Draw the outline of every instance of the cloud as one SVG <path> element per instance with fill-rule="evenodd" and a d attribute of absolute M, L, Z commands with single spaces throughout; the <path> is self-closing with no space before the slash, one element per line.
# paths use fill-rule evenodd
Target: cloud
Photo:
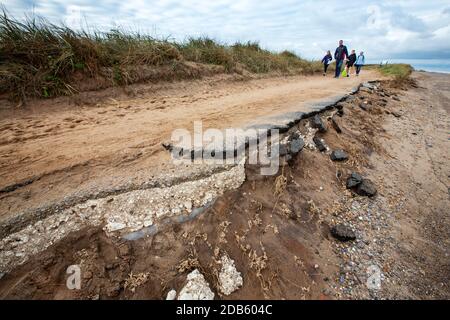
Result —
<path fill-rule="evenodd" d="M 154 36 L 165 37 L 182 40 L 189 36 L 207 35 L 224 42 L 245 41 L 259 41 L 263 47 L 273 50 L 292 50 L 307 58 L 317 58 L 322 56 L 325 50 L 333 50 L 339 39 L 344 39 L 348 46 L 357 50 L 364 50 L 367 56 L 376 59 L 442 56 L 449 58 L 450 46 L 450 9 L 446 0 L 384 1 L 323 1 L 273 0 L 269 1 L 251 0 L 218 0 L 214 1 L 200 0 L 160 0 L 156 1 L 148 0 L 78 0 L 74 1 L 54 0 L 0 0 L 0 2 L 10 13 L 19 18 L 34 12 L 55 23 L 63 22 L 74 28 L 80 28 L 86 23 L 101 30 L 107 30 L 121 26 L 125 28 L 149 33 Z"/>

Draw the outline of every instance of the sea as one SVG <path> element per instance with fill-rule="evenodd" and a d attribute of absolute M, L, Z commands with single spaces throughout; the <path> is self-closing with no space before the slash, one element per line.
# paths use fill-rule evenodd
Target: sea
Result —
<path fill-rule="evenodd" d="M 393 63 L 404 63 L 409 64 L 413 66 L 415 70 L 420 70 L 434 72 L 446 73 L 450 73 L 450 56 L 448 60 L 440 59 L 393 59 L 377 60 L 373 60 L 367 59 L 367 63 L 374 64 L 380 64 L 381 62 L 386 63 L 384 62 Z"/>

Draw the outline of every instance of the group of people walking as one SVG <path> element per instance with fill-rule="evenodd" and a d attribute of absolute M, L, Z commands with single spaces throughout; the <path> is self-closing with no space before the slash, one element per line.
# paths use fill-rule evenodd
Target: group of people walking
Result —
<path fill-rule="evenodd" d="M 339 40 L 339 45 L 336 49 L 334 54 L 334 58 L 336 61 L 335 78 L 339 78 L 341 74 L 342 68 L 345 65 L 342 75 L 349 77 L 351 68 L 354 67 L 356 68 L 356 75 L 359 76 L 362 67 L 365 63 L 365 59 L 364 52 L 361 51 L 357 57 L 354 49 L 351 52 L 349 56 L 347 48 L 343 43 L 343 40 Z M 324 70 L 323 75 L 325 76 L 327 72 L 328 67 L 331 63 L 333 59 L 330 51 L 328 50 L 326 55 L 322 58 L 322 63 L 324 66 Z"/>

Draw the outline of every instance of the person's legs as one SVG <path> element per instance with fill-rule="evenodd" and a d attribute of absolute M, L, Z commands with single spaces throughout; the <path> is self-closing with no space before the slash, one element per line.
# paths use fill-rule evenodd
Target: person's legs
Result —
<path fill-rule="evenodd" d="M 341 60 L 336 60 L 336 67 L 335 74 L 335 78 L 338 78 L 340 76 L 342 64 L 343 61 Z"/>
<path fill-rule="evenodd" d="M 362 65 L 356 65 L 356 75 L 358 76 L 361 70 Z"/>
<path fill-rule="evenodd" d="M 324 76 L 327 72 L 328 65 L 326 62 L 324 65 Z"/>

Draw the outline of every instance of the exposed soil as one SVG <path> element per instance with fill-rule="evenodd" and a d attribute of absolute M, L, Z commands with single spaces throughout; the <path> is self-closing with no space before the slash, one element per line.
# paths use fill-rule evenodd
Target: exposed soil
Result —
<path fill-rule="evenodd" d="M 246 166 L 246 181 L 239 189 L 227 192 L 196 218 L 183 223 L 167 225 L 154 235 L 131 241 L 107 236 L 100 227 L 81 230 L 72 233 L 59 242 L 2 277 L 0 281 L 0 298 L 66 299 L 164 299 L 171 288 L 179 291 L 185 282 L 187 273 L 195 268 L 201 271 L 219 299 L 324 299 L 355 298 L 450 299 L 450 253 L 449 183 L 450 165 L 448 149 L 450 76 L 415 72 L 416 85 L 400 88 L 393 87 L 390 82 L 383 82 L 378 91 L 363 90 L 343 103 L 344 116 L 335 118 L 343 132 L 338 134 L 329 122 L 327 132 L 318 134 L 332 150 L 343 149 L 349 154 L 349 161 L 331 162 L 329 153 L 305 148 L 293 159 L 284 165 L 277 176 L 261 176 L 257 167 Z M 93 162 L 103 170 L 101 175 L 132 168 L 132 175 L 149 164 L 150 157 L 138 157 L 125 164 L 112 160 L 115 152 L 135 143 L 142 136 L 188 123 L 196 117 L 208 117 L 208 125 L 234 125 L 231 116 L 247 121 L 255 116 L 288 109 L 305 96 L 320 98 L 323 88 L 342 86 L 336 91 L 347 89 L 347 80 L 315 79 L 324 82 L 323 87 L 316 90 L 292 78 L 282 85 L 280 80 L 261 80 L 241 85 L 230 83 L 226 89 L 211 88 L 219 96 L 195 104 L 202 114 L 190 115 L 189 110 L 184 111 L 185 119 L 179 123 L 174 119 L 170 125 L 144 129 L 145 111 L 123 112 L 129 121 L 107 120 L 117 124 L 103 140 L 99 130 L 97 139 L 93 133 L 92 145 L 99 144 L 98 155 L 106 151 L 107 156 L 89 161 L 83 176 L 86 180 L 91 178 Z M 8 143 L 3 150 L 14 145 L 20 153 L 30 148 L 31 158 L 21 163 L 12 161 L 10 169 L 1 169 L 7 185 L 35 174 L 58 159 L 67 166 L 70 161 L 82 162 L 87 159 L 82 153 L 77 157 L 77 150 L 87 150 L 79 138 L 85 130 L 80 126 L 77 140 L 70 140 L 75 134 L 75 128 L 58 131 L 52 136 L 54 148 L 41 156 L 40 169 L 19 170 L 39 157 L 33 153 L 33 143 L 42 147 L 47 138 L 24 140 L 22 145 Z M 222 296 L 218 290 L 219 259 L 224 254 L 231 256 L 243 278 L 243 287 L 228 296 Z M 378 191 L 373 198 L 358 196 L 345 187 L 346 178 L 354 170 L 373 181 Z M 330 236 L 330 228 L 341 221 L 356 233 L 356 240 L 343 243 Z M 66 289 L 67 266 L 78 263 L 82 272 L 81 290 Z M 12 196 L 19 197 L 25 188 L 34 188 L 47 181 L 43 178 L 3 196 L 2 205 L 17 209 L 29 206 L 27 202 L 16 206 Z M 369 289 L 366 284 L 367 268 L 375 265 L 382 273 L 380 289 Z M 71 141 L 75 158 L 58 158 L 58 152 L 65 141 Z M 61 177 L 71 177 L 66 185 L 78 188 L 76 168 L 60 170 Z M 162 115 L 150 107 L 148 122 L 157 121 L 166 124 Z M 162 134 L 149 140 L 148 151 L 157 146 L 166 137 Z M 307 120 L 303 120 L 290 130 L 305 133 Z M 45 121 L 63 123 L 55 109 Z M 50 197 L 71 189 L 64 184 L 55 191 L 47 191 Z M 330 110 L 320 115 L 324 121 L 337 110 Z M 209 108 L 213 105 L 227 110 L 216 114 Z M 116 106 L 103 106 L 101 110 L 120 109 L 121 102 Z M 365 101 L 370 102 L 364 111 L 359 105 Z M 56 166 L 49 177 L 56 181 Z M 43 191 L 28 191 L 39 198 Z M 136 104 L 150 106 L 149 102 L 138 100 Z M 124 131 L 129 141 L 120 140 Z M 93 108 L 86 108 L 95 120 Z M 241 101 L 232 109 L 233 101 Z M 107 159 L 110 166 L 100 164 Z M 187 108 L 171 104 L 173 108 Z"/>
<path fill-rule="evenodd" d="M 309 111 L 308 103 L 347 92 L 362 81 L 371 80 L 380 77 L 374 72 L 368 71 L 359 78 L 355 77 L 338 81 L 320 76 L 259 79 L 248 81 L 239 81 L 233 76 L 221 75 L 203 80 L 128 86 L 125 93 L 118 88 L 49 100 L 35 100 L 20 108 L 3 107 L 0 111 L 0 222 L 25 210 L 59 202 L 74 194 L 92 194 L 99 190 L 110 189 L 132 183 L 140 184 L 163 172 L 174 170 L 169 156 L 161 146 L 162 142 L 169 141 L 174 129 L 185 128 L 192 130 L 193 121 L 201 120 L 204 128 L 233 128 L 246 125 L 268 115 L 274 115 L 291 111 Z"/>

